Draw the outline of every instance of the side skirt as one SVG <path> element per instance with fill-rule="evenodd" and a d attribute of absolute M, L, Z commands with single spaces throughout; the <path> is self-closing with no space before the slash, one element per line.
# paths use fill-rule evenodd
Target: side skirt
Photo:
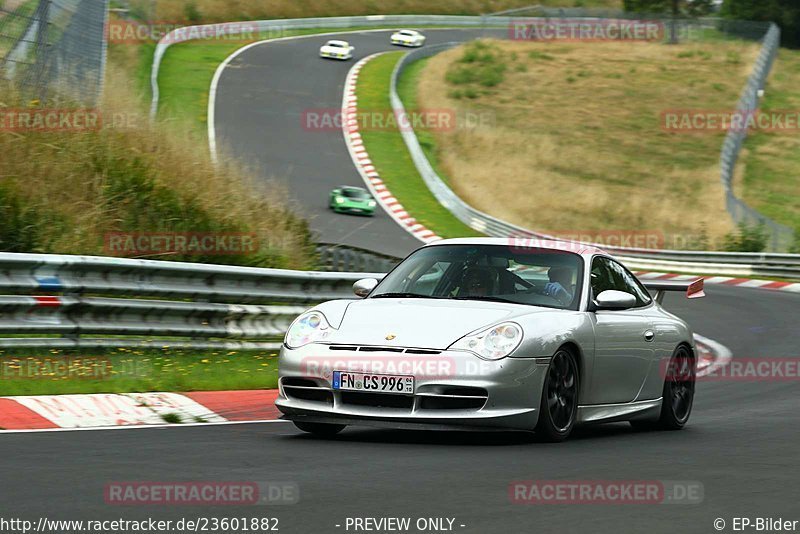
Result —
<path fill-rule="evenodd" d="M 596 423 L 605 422 L 626 421 L 634 419 L 653 419 L 657 418 L 661 408 L 662 398 L 657 399 L 618 404 L 578 406 L 577 423 Z"/>

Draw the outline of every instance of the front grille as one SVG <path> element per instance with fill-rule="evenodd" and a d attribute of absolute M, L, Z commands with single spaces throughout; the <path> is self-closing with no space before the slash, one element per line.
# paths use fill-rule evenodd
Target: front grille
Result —
<path fill-rule="evenodd" d="M 341 394 L 341 400 L 342 404 L 346 404 L 379 408 L 389 408 L 406 409 L 411 410 L 413 407 L 414 399 L 412 396 L 381 393 L 351 392 L 342 391 Z"/>
<path fill-rule="evenodd" d="M 419 410 L 453 410 L 480 409 L 486 404 L 486 398 L 449 397 L 435 396 L 421 396 L 419 404 Z"/>
<path fill-rule="evenodd" d="M 488 393 L 484 388 L 468 387 L 444 387 L 435 393 L 418 393 L 419 399 L 418 409 L 423 410 L 461 410 L 470 409 L 475 410 L 483 408 L 488 399 Z"/>
<path fill-rule="evenodd" d="M 333 392 L 328 388 L 319 386 L 313 380 L 298 378 L 285 378 L 282 382 L 283 391 L 286 396 L 291 399 L 324 403 L 330 406 L 333 406 Z"/>

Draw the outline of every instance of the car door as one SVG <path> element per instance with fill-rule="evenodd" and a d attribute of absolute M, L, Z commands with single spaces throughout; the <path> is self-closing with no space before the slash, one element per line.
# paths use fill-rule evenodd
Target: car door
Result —
<path fill-rule="evenodd" d="M 609 404 L 630 402 L 636 399 L 646 378 L 655 355 L 653 345 L 654 334 L 652 325 L 646 311 L 652 304 L 652 298 L 635 281 L 633 275 L 619 263 L 607 257 L 597 256 L 592 260 L 591 279 L 592 300 L 604 290 L 622 291 L 636 296 L 636 307 L 625 310 L 599 310 L 592 313 L 592 318 L 595 337 L 595 355 L 589 392 L 583 404 Z"/>

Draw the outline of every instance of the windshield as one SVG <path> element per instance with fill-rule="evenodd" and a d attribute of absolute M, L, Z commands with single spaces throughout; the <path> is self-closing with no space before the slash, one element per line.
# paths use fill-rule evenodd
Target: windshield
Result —
<path fill-rule="evenodd" d="M 327 43 L 327 46 L 332 47 L 340 47 L 342 48 L 346 46 L 346 44 L 342 42 L 335 41 L 331 41 Z"/>
<path fill-rule="evenodd" d="M 366 199 L 370 198 L 370 194 L 365 190 L 353 189 L 342 189 L 342 195 L 348 198 L 357 199 Z"/>
<path fill-rule="evenodd" d="M 583 274 L 582 259 L 578 255 L 568 252 L 543 249 L 519 249 L 503 245 L 439 245 L 424 248 L 412 254 L 388 275 L 384 279 L 371 294 L 369 298 L 387 298 L 393 296 L 463 300 L 483 300 L 575 310 L 579 308 Z"/>

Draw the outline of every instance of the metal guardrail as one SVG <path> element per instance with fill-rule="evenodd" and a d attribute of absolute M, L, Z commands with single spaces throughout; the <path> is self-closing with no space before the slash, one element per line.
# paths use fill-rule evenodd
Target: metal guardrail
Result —
<path fill-rule="evenodd" d="M 381 278 L 384 274 L 310 272 L 116 258 L 0 253 L 0 302 L 0 335 L 29 336 L 0 338 L 0 347 L 142 346 L 271 348 L 275 346 L 274 339 L 284 333 L 291 321 L 311 304 L 332 299 L 353 298 L 352 283 L 366 276 Z"/>
<path fill-rule="evenodd" d="M 319 269 L 328 272 L 380 272 L 384 273 L 390 271 L 402 259 L 350 246 L 331 244 L 317 244 L 317 251 L 320 258 Z"/>
<path fill-rule="evenodd" d="M 794 230 L 776 222 L 758 212 L 736 196 L 733 189 L 734 176 L 738 159 L 748 134 L 747 129 L 730 129 L 726 137 L 721 154 L 721 178 L 726 197 L 726 208 L 735 222 L 750 225 L 763 225 L 770 238 L 770 246 L 772 250 L 786 250 L 794 239 Z M 763 41 L 762 48 L 737 106 L 736 113 L 746 118 L 758 110 L 760 97 L 759 92 L 763 90 L 780 46 L 780 28 L 772 23 Z"/>
<path fill-rule="evenodd" d="M 734 253 L 696 251 L 659 250 L 600 246 L 620 258 L 629 268 L 639 270 L 665 270 L 688 273 L 711 273 L 733 276 L 777 277 L 800 281 L 800 255 L 792 254 Z M 475 230 L 491 236 L 524 239 L 559 239 L 554 237 L 517 226 L 475 209 L 456 195 L 436 172 L 425 154 L 413 129 L 411 126 L 402 129 L 401 134 L 419 174 L 436 199 L 458 219 Z M 397 64 L 393 73 L 390 88 L 390 101 L 395 114 L 405 117 L 406 111 L 397 89 L 399 78 L 411 63 L 442 52 L 461 43 L 446 43 L 441 45 L 428 46 L 406 54 Z"/>
<path fill-rule="evenodd" d="M 333 299 L 354 299 L 352 284 L 363 277 L 382 278 L 380 273 L 325 273 L 145 260 L 75 256 L 0 253 L 0 337 L 0 348 L 163 347 L 197 349 L 261 350 L 278 348 L 282 336 L 292 321 L 311 304 Z"/>

